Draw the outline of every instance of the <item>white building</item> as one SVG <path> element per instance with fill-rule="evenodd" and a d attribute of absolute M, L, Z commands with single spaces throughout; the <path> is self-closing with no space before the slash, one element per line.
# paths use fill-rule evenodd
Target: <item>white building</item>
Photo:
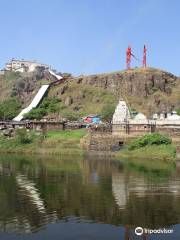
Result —
<path fill-rule="evenodd" d="M 167 120 L 179 120 L 180 122 L 180 116 L 178 115 L 177 114 L 174 110 L 171 114 L 172 115 L 168 115 Z"/>
<path fill-rule="evenodd" d="M 113 124 L 121 124 L 119 123 L 125 122 L 130 119 L 130 112 L 127 105 L 125 101 L 121 99 L 118 104 L 115 110 L 112 121 Z"/>
<path fill-rule="evenodd" d="M 49 66 L 45 64 L 42 64 L 35 61 L 21 60 L 12 59 L 9 63 L 6 63 L 5 68 L 6 71 L 23 72 L 31 72 L 35 71 L 36 67 L 43 67 L 47 69 L 49 69 Z"/>
<path fill-rule="evenodd" d="M 150 122 L 151 121 L 156 121 L 156 124 L 169 123 L 175 123 L 175 122 L 180 124 L 180 116 L 174 111 L 170 113 L 164 114 L 165 113 L 157 114 L 158 113 L 153 114 L 153 120 L 152 119 L 148 119 L 143 113 L 138 113 L 137 115 L 133 116 L 131 116 L 128 106 L 125 101 L 121 99 L 117 105 L 112 119 L 112 124 L 119 124 L 126 123 L 127 121 L 132 124 L 134 123 L 135 124 L 139 123 L 140 124 L 146 124 Z"/>

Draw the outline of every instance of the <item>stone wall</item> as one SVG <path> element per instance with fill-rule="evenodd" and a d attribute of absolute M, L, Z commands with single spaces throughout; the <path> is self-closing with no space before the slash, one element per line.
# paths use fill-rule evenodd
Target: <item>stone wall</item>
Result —
<path fill-rule="evenodd" d="M 149 124 L 133 124 L 124 123 L 120 124 L 116 124 L 112 125 L 112 133 L 114 136 L 129 135 L 137 135 L 137 136 L 149 133 L 157 132 L 168 135 L 171 137 L 175 137 L 180 136 L 180 125 L 172 124 Z"/>

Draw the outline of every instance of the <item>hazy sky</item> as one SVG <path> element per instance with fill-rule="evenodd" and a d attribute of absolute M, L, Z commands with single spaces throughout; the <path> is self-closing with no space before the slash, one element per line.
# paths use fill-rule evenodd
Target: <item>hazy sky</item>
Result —
<path fill-rule="evenodd" d="M 131 44 L 134 54 L 141 59 L 142 57 L 143 44 L 147 44 L 147 61 L 150 66 L 164 69 L 180 76 L 180 0 L 28 0 L 0 0 L 0 27 L 1 31 L 0 38 L 0 67 L 2 68 L 4 64 L 12 58 L 21 58 L 39 61 L 50 65 L 59 71 L 73 73 L 74 75 L 107 72 L 120 70 L 125 68 L 125 51 L 128 44 Z M 141 63 L 133 61 L 132 66 L 140 66 Z"/>

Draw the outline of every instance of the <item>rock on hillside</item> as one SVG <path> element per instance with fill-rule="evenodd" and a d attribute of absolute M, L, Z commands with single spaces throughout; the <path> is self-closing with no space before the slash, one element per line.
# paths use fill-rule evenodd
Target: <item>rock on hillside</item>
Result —
<path fill-rule="evenodd" d="M 97 86 L 106 89 L 119 97 L 127 99 L 132 108 L 136 108 L 136 110 L 142 111 L 146 113 L 146 114 L 154 112 L 167 111 L 180 107 L 180 79 L 174 75 L 170 73 L 156 69 L 152 68 L 137 68 L 129 70 L 118 72 L 104 74 L 100 74 L 87 76 L 81 76 L 76 79 L 77 83 L 82 84 L 87 84 Z"/>

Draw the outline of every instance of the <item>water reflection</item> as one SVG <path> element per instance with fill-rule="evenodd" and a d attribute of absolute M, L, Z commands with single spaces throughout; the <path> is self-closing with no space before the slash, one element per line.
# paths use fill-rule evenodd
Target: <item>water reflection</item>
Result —
<path fill-rule="evenodd" d="M 108 226 L 116 226 L 120 229 L 120 225 L 125 227 L 121 234 L 123 238 L 126 239 L 133 234 L 131 230 L 136 226 L 140 226 L 148 228 L 168 227 L 180 223 L 180 170 L 176 169 L 164 172 L 154 172 L 140 171 L 132 167 L 113 160 L 106 159 L 95 159 L 94 157 L 82 159 L 72 157 L 64 158 L 49 158 L 17 156 L 6 156 L 0 156 L 0 230 L 5 233 L 14 232 L 23 234 L 35 232 L 38 233 L 47 228 L 50 224 L 55 223 L 59 226 L 65 223 L 70 224 L 91 224 L 91 226 L 96 226 L 100 229 L 99 224 L 108 224 Z"/>

